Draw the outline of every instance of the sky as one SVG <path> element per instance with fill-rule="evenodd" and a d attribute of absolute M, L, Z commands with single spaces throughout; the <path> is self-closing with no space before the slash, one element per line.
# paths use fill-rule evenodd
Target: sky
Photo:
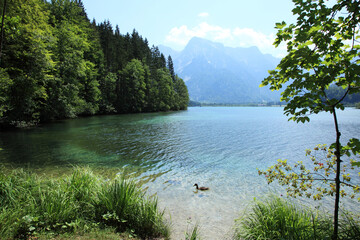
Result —
<path fill-rule="evenodd" d="M 164 45 L 179 51 L 183 49 L 191 38 L 196 36 L 220 43 L 230 47 L 246 47 L 257 46 L 262 53 L 267 54 L 271 54 L 276 57 L 283 57 L 286 53 L 286 46 L 281 46 L 276 49 L 273 45 L 276 34 L 275 23 L 284 21 L 287 23 L 296 23 L 296 17 L 292 15 L 292 10 L 294 6 L 291 0 L 194 0 L 100 0 L 83 0 L 84 5 L 89 18 L 94 19 L 99 23 L 105 20 L 109 20 L 114 28 L 118 25 L 122 34 L 131 33 L 135 28 L 141 36 L 148 39 L 150 46 Z"/>

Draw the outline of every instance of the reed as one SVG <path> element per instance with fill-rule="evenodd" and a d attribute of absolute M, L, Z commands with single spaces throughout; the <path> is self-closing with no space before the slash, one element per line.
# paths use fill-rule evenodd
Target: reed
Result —
<path fill-rule="evenodd" d="M 118 231 L 130 232 L 143 238 L 158 237 L 169 237 L 169 225 L 164 221 L 163 212 L 159 210 L 156 198 L 149 198 L 143 190 L 138 186 L 134 180 L 127 180 L 120 176 L 107 182 L 99 176 L 94 175 L 89 168 L 75 168 L 71 175 L 58 178 L 44 179 L 33 174 L 28 173 L 23 170 L 17 170 L 7 174 L 0 173 L 0 239 L 7 239 L 26 238 L 32 235 L 49 232 L 54 234 L 74 232 L 81 232 L 98 227 L 103 228 L 108 226 L 115 227 Z"/>

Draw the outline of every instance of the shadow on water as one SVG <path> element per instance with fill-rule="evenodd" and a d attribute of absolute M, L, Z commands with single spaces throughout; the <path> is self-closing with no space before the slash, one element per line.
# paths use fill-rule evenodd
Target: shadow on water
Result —
<path fill-rule="evenodd" d="M 46 171 L 52 169 L 71 168 L 75 165 L 83 165 L 95 167 L 126 169 L 127 174 L 134 174 L 138 177 L 142 172 L 147 172 L 154 168 L 160 168 L 165 164 L 160 162 L 168 155 L 166 149 L 166 141 L 160 139 L 170 133 L 172 127 L 167 127 L 162 118 L 173 115 L 170 113 L 151 113 L 149 114 L 137 114 L 113 116 L 101 116 L 61 121 L 51 124 L 41 126 L 37 128 L 0 133 L 0 145 L 3 150 L 0 153 L 0 162 L 5 166 L 13 168 L 23 167 L 37 171 Z"/>

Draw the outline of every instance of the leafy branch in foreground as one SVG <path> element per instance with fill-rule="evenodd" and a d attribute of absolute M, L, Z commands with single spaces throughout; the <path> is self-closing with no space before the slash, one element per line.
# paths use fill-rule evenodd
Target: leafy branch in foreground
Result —
<path fill-rule="evenodd" d="M 287 45 L 287 54 L 281 61 L 275 70 L 269 71 L 270 75 L 262 82 L 261 86 L 270 85 L 271 90 L 283 90 L 281 100 L 287 102 L 284 111 L 291 120 L 304 123 L 310 120 L 310 115 L 325 112 L 332 114 L 336 136 L 335 143 L 330 146 L 336 159 L 332 165 L 335 170 L 334 230 L 332 239 L 336 240 L 338 236 L 339 205 L 341 192 L 341 186 L 342 158 L 346 154 L 360 154 L 360 141 L 352 138 L 346 147 L 342 147 L 340 139 L 341 135 L 337 114 L 337 110 L 344 110 L 343 100 L 349 95 L 360 93 L 360 47 L 359 40 L 360 6 L 358 0 L 339 0 L 334 3 L 330 3 L 323 0 L 293 0 L 295 6 L 292 11 L 297 17 L 297 23 L 288 25 L 284 22 L 276 24 L 277 36 L 274 44 L 277 48 L 283 42 Z M 335 85 L 346 89 L 343 95 L 338 97 L 332 97 L 327 94 L 326 90 Z M 358 166 L 360 162 L 354 162 L 352 166 Z M 288 176 L 296 179 L 298 175 Z M 312 172 L 306 172 L 309 176 Z"/>
<path fill-rule="evenodd" d="M 326 196 L 333 196 L 336 192 L 335 178 L 336 172 L 336 157 L 333 150 L 325 145 L 318 145 L 312 150 L 306 150 L 306 154 L 310 159 L 313 165 L 313 169 L 308 169 L 301 160 L 291 166 L 286 160 L 279 159 L 277 163 L 264 171 L 259 170 L 259 175 L 265 175 L 268 183 L 270 183 L 277 179 L 281 186 L 287 185 L 286 190 L 289 196 L 294 197 L 300 196 L 313 197 L 314 200 L 319 200 Z M 349 164 L 344 164 L 342 167 L 342 174 L 340 182 L 342 189 L 340 192 L 341 197 L 348 196 L 354 198 L 359 192 L 360 188 L 359 184 L 353 183 L 351 175 L 349 172 L 354 169 L 354 164 L 357 164 L 353 159 L 349 159 Z M 360 195 L 357 200 L 360 201 Z"/>

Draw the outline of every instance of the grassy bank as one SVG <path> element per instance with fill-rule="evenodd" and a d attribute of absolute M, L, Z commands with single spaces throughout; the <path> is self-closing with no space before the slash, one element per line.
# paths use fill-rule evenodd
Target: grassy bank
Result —
<path fill-rule="evenodd" d="M 115 234 L 121 232 L 132 237 L 137 236 L 141 238 L 154 238 L 159 237 L 168 238 L 170 233 L 169 226 L 164 219 L 163 212 L 159 210 L 156 198 L 150 198 L 131 180 L 127 180 L 120 176 L 110 180 L 106 180 L 99 176 L 95 176 L 89 169 L 76 168 L 71 175 L 58 178 L 46 179 L 22 170 L 17 170 L 7 174 L 0 173 L 0 239 L 25 239 L 31 237 L 54 237 L 60 234 L 65 236 L 89 234 L 101 234 L 106 235 L 110 233 Z"/>
<path fill-rule="evenodd" d="M 75 168 L 72 174 L 48 179 L 20 170 L 5 173 L 1 170 L 0 177 L 0 239 L 54 239 L 58 240 L 79 239 L 168 239 L 170 235 L 170 228 L 164 217 L 164 212 L 159 210 L 156 198 L 149 198 L 134 181 L 118 176 L 109 180 L 95 174 L 87 168 Z M 286 199 L 272 196 L 260 201 L 256 200 L 251 209 L 247 210 L 243 216 L 236 220 L 234 239 L 331 239 L 332 231 L 331 217 L 317 210 L 299 206 Z M 360 217 L 355 218 L 348 214 L 343 213 L 340 224 L 339 240 L 360 239 Z M 202 239 L 198 224 L 185 232 L 184 239 Z"/>
<path fill-rule="evenodd" d="M 311 209 L 306 207 L 301 207 L 293 203 L 287 199 L 272 196 L 262 201 L 256 201 L 250 210 L 240 218 L 236 220 L 235 232 L 234 239 L 283 239 L 306 240 L 310 239 L 317 240 L 331 239 L 333 231 L 332 218 L 326 214 L 315 209 Z M 344 240 L 353 240 L 360 239 L 360 226 L 359 217 L 355 218 L 349 213 L 343 213 L 340 223 L 339 235 L 339 239 Z"/>

